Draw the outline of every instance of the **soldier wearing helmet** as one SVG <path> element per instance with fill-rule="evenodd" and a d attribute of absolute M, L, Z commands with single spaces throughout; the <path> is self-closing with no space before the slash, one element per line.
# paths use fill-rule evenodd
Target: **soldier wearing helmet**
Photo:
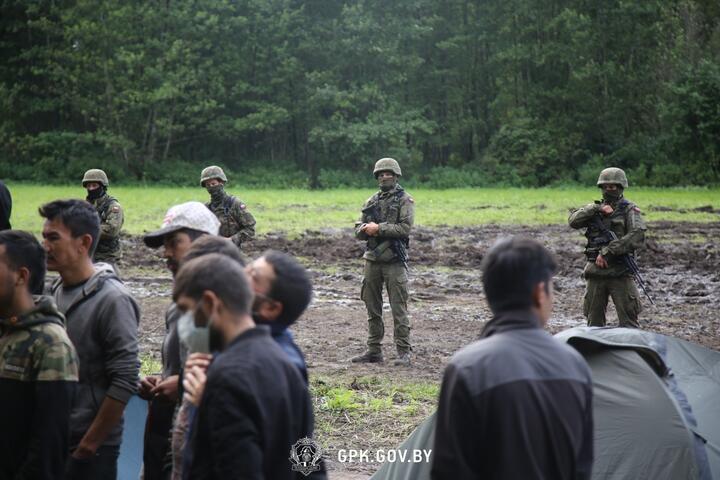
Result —
<path fill-rule="evenodd" d="M 87 191 L 86 200 L 96 208 L 101 221 L 101 228 L 99 241 L 93 256 L 93 262 L 105 262 L 114 266 L 120 259 L 122 254 L 120 240 L 120 234 L 124 221 L 124 216 L 122 208 L 118 200 L 108 194 L 107 189 L 109 185 L 108 177 L 104 171 L 99 169 L 91 169 L 86 171 L 82 180 L 82 185 Z"/>
<path fill-rule="evenodd" d="M 226 193 L 223 188 L 228 179 L 220 166 L 209 166 L 202 170 L 199 184 L 206 189 L 210 195 L 211 199 L 206 205 L 216 216 L 221 223 L 219 235 L 229 238 L 241 249 L 243 243 L 253 238 L 255 234 L 255 226 L 256 222 L 253 216 L 247 209 L 245 203 L 233 196 Z"/>
<path fill-rule="evenodd" d="M 629 185 L 624 171 L 618 168 L 612 167 L 601 171 L 596 185 L 602 190 L 603 200 L 592 203 L 572 212 L 569 217 L 569 226 L 575 229 L 584 229 L 587 240 L 585 251 L 587 261 L 583 274 L 587 284 L 584 300 L 583 311 L 589 326 L 605 326 L 608 298 L 612 297 L 617 313 L 620 327 L 639 327 L 638 318 L 641 308 L 638 291 L 631 275 L 622 260 L 622 254 L 632 254 L 644 244 L 646 226 L 639 208 L 633 203 L 625 199 L 623 193 Z M 607 230 L 614 232 L 617 239 L 609 241 L 608 237 L 597 224 L 598 217 Z"/>
<path fill-rule="evenodd" d="M 410 364 L 410 356 L 411 346 L 409 336 L 410 327 L 407 311 L 408 285 L 406 249 L 409 244 L 409 236 L 414 220 L 414 200 L 397 182 L 402 173 L 398 162 L 391 158 L 382 158 L 376 162 L 373 173 L 381 189 L 365 202 L 360 220 L 356 223 L 355 234 L 357 238 L 366 242 L 364 277 L 361 290 L 361 296 L 366 305 L 369 331 L 366 352 L 352 359 L 353 363 L 374 363 L 383 361 L 382 344 L 384 335 L 382 285 L 386 285 L 394 323 L 394 340 L 397 351 L 395 365 L 406 366 Z"/>

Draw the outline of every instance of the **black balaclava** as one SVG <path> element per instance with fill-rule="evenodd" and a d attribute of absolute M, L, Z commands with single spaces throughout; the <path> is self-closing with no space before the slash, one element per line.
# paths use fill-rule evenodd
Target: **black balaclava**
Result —
<path fill-rule="evenodd" d="M 623 188 L 619 186 L 617 190 L 612 192 L 603 190 L 602 195 L 603 193 L 603 200 L 607 203 L 616 203 L 623 195 Z"/>
<path fill-rule="evenodd" d="M 206 191 L 207 190 L 211 197 L 211 203 L 218 203 L 223 200 L 224 192 L 224 184 L 220 183 L 220 184 L 210 187 L 211 186 L 206 187 Z"/>
<path fill-rule="evenodd" d="M 88 202 L 93 202 L 93 201 L 98 199 L 103 196 L 106 192 L 106 187 L 102 185 L 100 187 L 93 190 L 88 190 L 87 196 L 86 199 Z"/>

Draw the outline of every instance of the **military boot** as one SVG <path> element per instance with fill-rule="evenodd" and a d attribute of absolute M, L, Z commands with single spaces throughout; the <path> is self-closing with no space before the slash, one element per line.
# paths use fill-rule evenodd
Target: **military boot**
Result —
<path fill-rule="evenodd" d="M 397 358 L 393 361 L 393 365 L 396 366 L 410 366 L 411 364 L 410 352 L 408 351 L 401 351 L 403 352 L 398 352 Z"/>
<path fill-rule="evenodd" d="M 353 363 L 382 363 L 384 360 L 382 353 L 380 352 L 373 352 L 367 351 L 361 355 L 352 358 L 351 361 Z"/>

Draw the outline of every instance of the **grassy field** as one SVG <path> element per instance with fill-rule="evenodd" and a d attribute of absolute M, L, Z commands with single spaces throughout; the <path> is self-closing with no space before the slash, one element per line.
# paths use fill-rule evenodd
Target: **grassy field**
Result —
<path fill-rule="evenodd" d="M 411 192 L 416 202 L 416 224 L 420 226 L 469 226 L 488 223 L 507 224 L 561 224 L 566 222 L 569 209 L 588 203 L 599 197 L 597 188 L 578 189 L 483 189 L 415 190 Z M 315 191 L 301 190 L 236 190 L 230 187 L 228 191 L 242 199 L 257 219 L 259 233 L 280 232 L 295 234 L 308 230 L 335 229 L 352 226 L 359 214 L 360 206 L 375 190 L 351 189 Z M 627 197 L 639 205 L 649 222 L 663 220 L 697 222 L 719 221 L 720 217 L 716 212 L 698 210 L 705 206 L 720 210 L 720 189 L 660 189 L 639 188 L 628 190 Z M 168 207 L 189 200 L 207 201 L 208 194 L 200 188 L 136 187 L 111 188 L 110 193 L 119 199 L 125 210 L 125 230 L 132 234 L 140 234 L 158 228 Z M 79 187 L 42 186 L 10 184 L 13 200 L 12 224 L 14 228 L 40 232 L 42 223 L 36 209 L 43 203 L 60 198 L 82 198 L 85 191 Z"/>

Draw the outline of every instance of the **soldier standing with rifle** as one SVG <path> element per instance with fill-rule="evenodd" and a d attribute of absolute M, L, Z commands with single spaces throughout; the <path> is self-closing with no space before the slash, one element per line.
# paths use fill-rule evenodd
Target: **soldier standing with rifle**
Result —
<path fill-rule="evenodd" d="M 94 206 L 101 220 L 100 236 L 93 258 L 93 263 L 102 262 L 109 263 L 114 267 L 120 259 L 122 254 L 120 240 L 120 234 L 124 221 L 124 216 L 122 208 L 118 200 L 108 194 L 107 189 L 109 185 L 108 177 L 104 171 L 99 169 L 91 169 L 85 172 L 81 185 L 87 190 L 86 200 Z"/>
<path fill-rule="evenodd" d="M 207 190 L 210 195 L 210 201 L 204 205 L 216 215 L 221 224 L 219 235 L 230 239 L 241 250 L 243 243 L 252 239 L 255 234 L 255 218 L 247 209 L 246 204 L 239 199 L 225 192 L 224 188 L 227 178 L 222 168 L 215 166 L 209 166 L 201 171 L 200 185 Z"/>
<path fill-rule="evenodd" d="M 612 167 L 601 171 L 596 185 L 602 190 L 603 200 L 595 202 L 572 212 L 569 218 L 569 226 L 575 229 L 586 228 L 585 235 L 588 241 L 585 250 L 587 261 L 583 274 L 588 283 L 584 299 L 583 312 L 590 326 L 605 326 L 608 297 L 612 297 L 617 313 L 620 327 L 639 327 L 638 318 L 641 308 L 638 291 L 633 281 L 633 275 L 644 291 L 644 284 L 635 263 L 634 252 L 644 244 L 646 226 L 639 208 L 624 198 L 623 191 L 629 186 L 624 170 Z"/>
<path fill-rule="evenodd" d="M 361 290 L 361 297 L 365 303 L 368 314 L 369 330 L 366 353 L 351 359 L 355 363 L 375 363 L 383 361 L 382 348 L 382 340 L 384 336 L 384 326 L 382 316 L 383 299 L 382 294 L 383 285 L 386 286 L 394 322 L 394 339 L 398 355 L 393 364 L 400 366 L 409 366 L 411 346 L 409 339 L 410 326 L 407 311 L 408 290 L 407 257 L 408 237 L 414 221 L 414 201 L 397 182 L 402 173 L 398 162 L 391 158 L 383 158 L 376 162 L 373 173 L 378 181 L 380 190 L 367 200 L 363 207 L 360 221 L 356 222 L 355 234 L 358 239 L 366 241 L 364 277 Z"/>

